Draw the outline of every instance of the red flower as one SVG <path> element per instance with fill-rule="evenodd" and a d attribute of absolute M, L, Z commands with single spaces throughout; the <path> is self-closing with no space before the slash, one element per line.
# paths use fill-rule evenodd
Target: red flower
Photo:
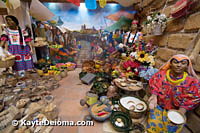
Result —
<path fill-rule="evenodd" d="M 28 60 L 32 57 L 28 54 L 26 56 L 25 54 L 25 59 Z"/>
<path fill-rule="evenodd" d="M 135 62 L 131 62 L 130 66 L 133 68 L 139 68 L 141 64 L 139 62 L 133 61 Z"/>
<path fill-rule="evenodd" d="M 21 60 L 21 56 L 20 55 L 16 55 L 16 58 L 14 59 L 18 60 L 16 61 Z"/>
<path fill-rule="evenodd" d="M 60 60 L 62 58 L 60 56 L 56 56 L 56 59 Z"/>

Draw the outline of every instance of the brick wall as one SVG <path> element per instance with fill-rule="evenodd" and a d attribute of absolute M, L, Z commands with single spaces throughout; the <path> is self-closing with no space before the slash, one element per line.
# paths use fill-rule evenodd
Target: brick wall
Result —
<path fill-rule="evenodd" d="M 162 65 L 171 57 L 176 54 L 184 54 L 191 47 L 190 45 L 195 36 L 200 28 L 200 1 L 199 4 L 196 8 L 193 8 L 192 12 L 188 15 L 178 19 L 170 18 L 167 23 L 167 27 L 162 35 L 159 36 L 149 35 L 144 36 L 144 39 L 147 43 L 150 39 L 154 39 L 154 45 L 157 45 L 159 48 L 156 55 L 156 67 L 158 68 Z M 143 9 L 143 11 L 141 16 L 144 16 L 148 14 L 150 10 L 159 11 L 163 11 L 167 17 L 170 17 L 173 6 L 173 4 L 175 4 L 177 0 L 168 0 L 167 4 L 164 10 L 163 9 L 164 6 L 166 2 L 166 0 L 144 0 L 143 5 L 142 3 Z M 199 133 L 200 119 L 200 107 L 198 107 L 198 108 L 194 110 L 187 113 L 187 124 L 183 131 L 183 133 Z M 196 63 L 194 66 L 194 68 L 198 75 L 200 75 L 200 56 L 198 56 Z M 141 18 L 142 22 L 147 19 L 145 18 Z"/>
<path fill-rule="evenodd" d="M 182 54 L 186 53 L 186 52 L 190 46 L 191 43 L 200 28 L 200 6 L 196 6 L 198 7 L 194 8 L 190 14 L 179 19 L 169 18 L 167 22 L 167 26 L 163 34 L 159 36 L 149 35 L 144 36 L 144 39 L 147 43 L 150 39 L 154 39 L 154 45 L 160 46 L 159 47 L 156 57 L 156 67 L 158 68 L 164 63 L 172 56 L 176 54 Z M 147 15 L 149 11 L 149 10 L 153 9 L 155 11 L 163 11 L 163 13 L 165 13 L 167 17 L 170 17 L 173 4 L 178 0 L 168 0 L 167 4 L 164 10 L 163 9 L 164 6 L 166 1 L 165 0 L 159 1 L 161 0 L 145 0 L 143 4 L 144 11 Z M 195 70 L 199 76 L 200 74 L 200 55 L 197 59 L 197 63 L 194 66 Z M 143 21 L 147 18 L 142 18 Z M 157 3 L 160 2 L 159 4 Z M 199 4 L 200 5 L 200 1 Z"/>

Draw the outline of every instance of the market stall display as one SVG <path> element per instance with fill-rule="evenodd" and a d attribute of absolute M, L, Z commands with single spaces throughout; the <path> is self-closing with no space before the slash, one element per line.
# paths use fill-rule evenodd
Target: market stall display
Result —
<path fill-rule="evenodd" d="M 39 130 L 41 131 L 46 130 L 50 127 L 46 126 L 41 127 L 43 128 L 34 127 L 28 128 L 30 127 L 23 128 L 19 126 L 20 127 L 11 128 L 11 124 L 12 120 L 24 120 L 22 119 L 33 121 L 40 118 L 40 116 L 38 116 L 38 113 L 41 114 L 49 120 L 56 120 L 58 117 L 58 111 L 56 105 L 52 104 L 53 98 L 50 91 L 59 87 L 58 83 L 54 78 L 50 77 L 41 77 L 36 73 L 28 74 L 26 74 L 30 76 L 19 79 L 21 78 L 16 78 L 14 74 L 4 73 L 4 78 L 5 76 L 6 81 L 0 88 L 0 104 L 1 102 L 0 111 L 0 120 L 1 118 L 0 127 L 0 132 L 16 132 L 20 131 L 25 132 L 29 130 L 32 132 Z"/>

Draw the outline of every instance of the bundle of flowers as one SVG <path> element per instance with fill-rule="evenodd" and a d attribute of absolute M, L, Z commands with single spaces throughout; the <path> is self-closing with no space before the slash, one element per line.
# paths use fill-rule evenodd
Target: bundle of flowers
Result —
<path fill-rule="evenodd" d="M 65 62 L 65 66 L 67 66 L 68 70 L 74 70 L 76 68 L 76 64 L 71 62 L 67 62 L 66 64 Z"/>
<path fill-rule="evenodd" d="M 152 30 L 156 28 L 156 27 L 160 27 L 162 32 L 165 30 L 166 26 L 167 18 L 165 14 L 161 14 L 160 12 L 155 12 L 153 13 L 149 16 L 147 16 L 147 20 L 143 22 L 145 23 L 143 23 L 145 27 L 146 25 L 148 29 L 149 28 Z"/>
<path fill-rule="evenodd" d="M 158 73 L 158 69 L 154 68 L 150 67 L 152 68 L 148 68 L 150 69 L 140 71 L 139 75 L 140 77 L 146 79 L 144 80 L 149 80 L 157 71 Z"/>
<path fill-rule="evenodd" d="M 150 54 L 145 52 L 146 51 L 139 51 L 133 54 L 135 59 L 135 60 L 139 61 L 142 65 L 146 66 L 150 66 L 153 67 L 155 65 L 154 56 Z"/>

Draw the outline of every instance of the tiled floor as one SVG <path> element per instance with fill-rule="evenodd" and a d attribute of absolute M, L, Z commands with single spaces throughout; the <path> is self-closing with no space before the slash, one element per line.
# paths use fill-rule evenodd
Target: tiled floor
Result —
<path fill-rule="evenodd" d="M 71 71 L 69 72 L 67 77 L 60 81 L 61 86 L 57 89 L 53 91 L 53 94 L 55 98 L 54 102 L 57 106 L 59 110 L 59 118 L 60 116 L 61 120 L 70 121 L 82 121 L 84 117 L 84 116 L 89 114 L 88 109 L 85 105 L 83 108 L 80 104 L 80 99 L 85 98 L 85 94 L 90 88 L 90 86 L 82 84 L 80 80 L 79 79 L 79 75 L 78 75 L 81 70 L 82 69 L 76 69 L 75 71 Z M 81 126 L 77 127 L 63 126 L 54 127 L 53 132 L 54 133 L 103 133 L 103 123 L 94 122 L 94 126 L 86 126 L 88 127 Z"/>

